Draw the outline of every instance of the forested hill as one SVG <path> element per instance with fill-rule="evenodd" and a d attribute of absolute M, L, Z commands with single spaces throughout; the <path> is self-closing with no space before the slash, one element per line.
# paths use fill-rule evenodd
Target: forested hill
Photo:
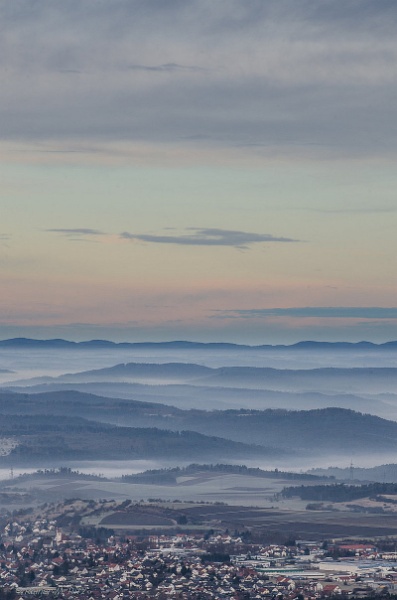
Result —
<path fill-rule="evenodd" d="M 52 464 L 69 460 L 123 460 L 148 458 L 161 459 L 180 459 L 187 460 L 208 458 L 227 459 L 273 458 L 282 456 L 283 451 L 261 446 L 238 442 L 214 436 L 208 436 L 192 431 L 174 431 L 146 428 L 119 427 L 75 417 L 0 415 L 0 436 L 3 441 L 7 440 L 11 449 L 9 453 L 0 457 L 0 464 L 24 465 L 31 464 Z"/>
<path fill-rule="evenodd" d="M 397 495 L 397 484 L 389 483 L 373 483 L 364 485 L 348 485 L 342 484 L 301 486 L 295 487 L 287 487 L 282 492 L 282 496 L 286 498 L 298 497 L 304 500 L 336 502 L 347 502 L 367 497 L 374 498 L 380 495 Z"/>
<path fill-rule="evenodd" d="M 319 468 L 310 470 L 309 473 L 315 475 L 328 477 L 332 476 L 339 480 L 372 481 L 379 481 L 389 483 L 397 483 L 397 464 L 393 463 L 389 464 L 384 464 L 373 467 L 364 468 L 357 465 L 343 468 L 331 467 L 324 469 Z"/>
<path fill-rule="evenodd" d="M 69 426 L 71 417 L 81 417 L 97 422 L 96 427 L 105 427 L 105 423 L 135 428 L 154 428 L 170 431 L 192 431 L 207 436 L 214 436 L 245 444 L 254 444 L 296 454 L 314 452 L 318 455 L 330 453 L 341 454 L 354 451 L 377 453 L 397 451 L 397 423 L 370 415 L 338 408 L 295 411 L 269 409 L 265 410 L 184 410 L 161 404 L 121 400 L 70 391 L 35 395 L 4 393 L 0 394 L 0 411 L 3 415 L 0 433 L 11 436 L 14 425 L 10 428 L 10 415 L 33 415 L 32 427 L 40 431 L 44 420 L 52 417 L 55 428 Z M 69 430 L 74 430 L 81 426 L 79 419 Z M 21 426 L 15 421 L 15 427 Z"/>
<path fill-rule="evenodd" d="M 194 476 L 206 474 L 207 475 L 239 475 L 269 479 L 294 480 L 313 482 L 324 480 L 325 479 L 314 475 L 284 471 L 278 469 L 270 470 L 265 470 L 258 468 L 232 464 L 200 464 L 194 463 L 184 467 L 179 467 L 159 469 L 152 469 L 140 473 L 129 475 L 123 475 L 122 480 L 126 482 L 137 483 L 154 483 L 152 484 L 176 483 L 178 477 Z"/>

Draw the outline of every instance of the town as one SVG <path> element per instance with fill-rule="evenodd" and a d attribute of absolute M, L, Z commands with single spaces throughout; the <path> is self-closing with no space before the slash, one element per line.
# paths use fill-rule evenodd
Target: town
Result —
<path fill-rule="evenodd" d="M 397 562 L 396 541 L 391 538 L 365 540 L 291 540 L 286 544 L 267 544 L 251 539 L 249 535 L 226 531 L 162 532 L 155 528 L 134 532 L 109 530 L 104 527 L 75 527 L 79 520 L 72 517 L 81 501 L 66 501 L 62 506 L 47 504 L 37 510 L 23 509 L 2 517 L 0 553 L 0 598 L 23 599 L 31 597 L 120 600 L 124 598 L 190 599 L 195 600 L 231 598 L 237 600 L 256 598 L 303 600 L 338 597 L 366 598 L 376 596 L 393 596 L 397 589 Z M 82 506 L 97 510 L 101 503 L 92 501 Z"/>

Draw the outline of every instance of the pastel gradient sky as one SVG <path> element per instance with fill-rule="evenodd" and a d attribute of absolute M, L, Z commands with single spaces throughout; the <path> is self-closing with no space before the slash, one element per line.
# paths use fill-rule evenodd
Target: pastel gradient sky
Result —
<path fill-rule="evenodd" d="M 382 342 L 397 338 L 396 261 L 397 201 L 397 2 L 393 0 L 122 0 L 5 0 L 0 7 L 1 138 L 0 227 L 0 337 L 61 337 L 78 340 L 100 338 L 122 341 L 185 339 L 250 343 L 291 343 L 304 339 Z"/>

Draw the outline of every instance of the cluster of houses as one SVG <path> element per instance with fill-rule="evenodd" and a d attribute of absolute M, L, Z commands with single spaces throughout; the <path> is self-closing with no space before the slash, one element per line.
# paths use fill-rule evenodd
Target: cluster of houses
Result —
<path fill-rule="evenodd" d="M 239 537 L 223 534 L 197 534 L 151 535 L 141 537 L 112 535 L 102 541 L 58 528 L 56 520 L 13 518 L 2 527 L 0 550 L 0 590 L 4 597 L 23 599 L 39 597 L 85 600 L 143 598 L 200 600 L 228 598 L 238 600 L 267 598 L 271 600 L 313 600 L 338 596 L 367 597 L 376 594 L 394 593 L 397 588 L 397 556 L 392 552 L 383 555 L 371 544 L 341 544 L 335 547 L 345 557 L 334 560 L 326 559 L 324 545 L 304 540 L 291 546 L 248 544 Z"/>

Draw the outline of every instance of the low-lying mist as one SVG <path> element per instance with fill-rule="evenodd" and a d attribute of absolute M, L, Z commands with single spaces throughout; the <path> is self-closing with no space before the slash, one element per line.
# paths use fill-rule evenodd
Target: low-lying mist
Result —
<path fill-rule="evenodd" d="M 376 346 L 309 346 L 252 348 L 243 346 L 164 344 L 115 346 L 78 345 L 67 347 L 49 342 L 40 346 L 0 347 L 0 414 L 4 414 L 2 439 L 14 436 L 16 448 L 0 457 L 0 467 L 5 478 L 11 467 L 17 472 L 35 468 L 34 456 L 38 465 L 61 466 L 66 463 L 84 472 L 111 474 L 187 464 L 203 455 L 208 459 L 269 469 L 280 468 L 296 471 L 333 466 L 344 468 L 353 463 L 363 468 L 396 461 L 397 454 L 397 405 L 397 348 Z M 83 452 L 81 439 L 88 440 L 83 427 L 91 427 L 93 441 L 101 423 L 113 428 L 106 431 L 109 440 L 128 435 L 135 443 L 119 446 L 126 449 L 115 456 L 105 447 L 96 461 L 90 458 L 96 451 L 94 440 Z M 163 451 L 156 454 L 151 451 L 157 430 L 187 432 L 182 440 L 191 456 L 183 460 L 175 449 L 176 437 L 164 437 Z M 44 419 L 63 419 L 67 416 L 98 425 L 72 424 L 70 430 L 61 432 L 64 442 L 62 447 L 51 434 L 51 420 L 43 430 Z M 14 431 L 5 425 L 5 415 L 14 415 Z M 383 418 L 376 420 L 363 420 L 359 413 Z M 40 421 L 21 422 L 24 415 Z M 194 440 L 194 448 L 189 448 L 189 439 Z M 141 442 L 136 443 L 138 428 Z M 194 432 L 207 437 L 194 437 Z M 27 455 L 34 461 L 28 465 Z"/>

